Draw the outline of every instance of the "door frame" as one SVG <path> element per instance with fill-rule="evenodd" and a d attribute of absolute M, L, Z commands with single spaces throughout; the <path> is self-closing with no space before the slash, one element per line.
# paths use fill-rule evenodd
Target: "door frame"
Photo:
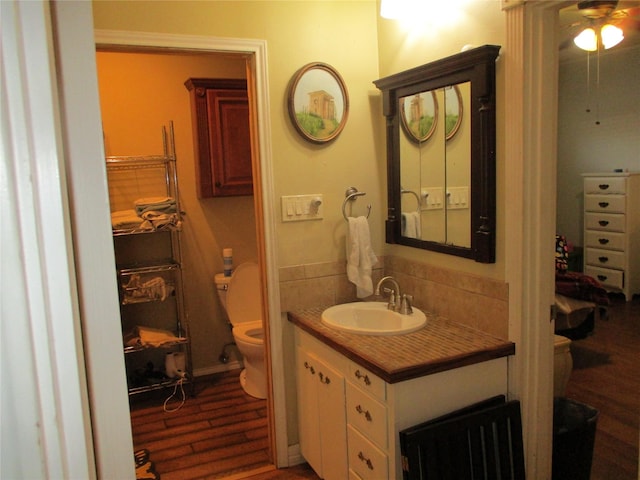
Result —
<path fill-rule="evenodd" d="M 114 47 L 132 49 L 159 48 L 170 49 L 174 52 L 187 51 L 198 51 L 204 53 L 232 53 L 247 56 L 247 77 L 250 100 L 252 154 L 258 161 L 254 163 L 254 186 L 257 194 L 255 199 L 258 222 L 258 254 L 262 263 L 264 308 L 267 312 L 265 324 L 267 345 L 266 357 L 270 382 L 270 394 L 268 398 L 269 420 L 272 456 L 277 467 L 289 466 L 286 416 L 284 366 L 282 338 L 278 333 L 282 331 L 276 237 L 274 212 L 278 210 L 274 204 L 275 195 L 273 173 L 267 56 L 266 40 L 252 39 L 222 38 L 202 36 L 107 30 L 95 30 L 95 46 L 104 49 Z"/>

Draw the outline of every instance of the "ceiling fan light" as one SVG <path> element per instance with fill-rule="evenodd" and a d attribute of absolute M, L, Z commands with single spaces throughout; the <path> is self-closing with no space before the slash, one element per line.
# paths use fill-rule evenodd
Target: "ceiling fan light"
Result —
<path fill-rule="evenodd" d="M 574 38 L 574 43 L 580 48 L 587 51 L 596 51 L 597 47 L 597 37 L 594 29 L 589 27 L 584 29 L 583 31 Z"/>
<path fill-rule="evenodd" d="M 601 35 L 602 43 L 605 49 L 608 49 L 620 43 L 624 38 L 623 32 L 620 28 L 609 24 L 607 24 L 601 27 Z"/>

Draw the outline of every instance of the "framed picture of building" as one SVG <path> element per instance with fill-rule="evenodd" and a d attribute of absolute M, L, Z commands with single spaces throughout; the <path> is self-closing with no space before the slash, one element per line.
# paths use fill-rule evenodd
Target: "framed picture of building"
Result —
<path fill-rule="evenodd" d="M 348 116 L 349 103 L 347 90 L 343 80 L 337 71 L 329 65 L 321 62 L 315 62 L 306 65 L 297 71 L 290 82 L 288 96 L 288 110 L 293 125 L 303 138 L 314 143 L 325 143 L 334 140 L 340 133 L 344 127 Z"/>

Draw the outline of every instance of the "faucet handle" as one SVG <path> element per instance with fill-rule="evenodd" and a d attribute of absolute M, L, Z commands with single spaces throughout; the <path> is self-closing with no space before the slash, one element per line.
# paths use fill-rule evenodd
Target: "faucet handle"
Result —
<path fill-rule="evenodd" d="M 402 297 L 400 312 L 401 314 L 410 315 L 413 313 L 412 306 L 413 297 L 412 295 L 404 294 Z"/>
<path fill-rule="evenodd" d="M 395 312 L 396 306 L 396 298 L 395 291 L 392 289 L 384 289 L 386 290 L 384 291 L 389 293 L 389 299 L 388 304 L 387 306 L 388 310 L 394 310 Z"/>

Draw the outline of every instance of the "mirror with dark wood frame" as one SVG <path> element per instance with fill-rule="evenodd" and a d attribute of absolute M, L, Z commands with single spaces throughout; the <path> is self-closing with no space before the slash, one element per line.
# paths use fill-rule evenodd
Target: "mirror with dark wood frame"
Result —
<path fill-rule="evenodd" d="M 500 46 L 485 45 L 374 81 L 383 94 L 383 112 L 386 118 L 388 192 L 388 217 L 386 223 L 386 243 L 399 244 L 464 257 L 483 263 L 495 263 L 495 65 Z"/>

